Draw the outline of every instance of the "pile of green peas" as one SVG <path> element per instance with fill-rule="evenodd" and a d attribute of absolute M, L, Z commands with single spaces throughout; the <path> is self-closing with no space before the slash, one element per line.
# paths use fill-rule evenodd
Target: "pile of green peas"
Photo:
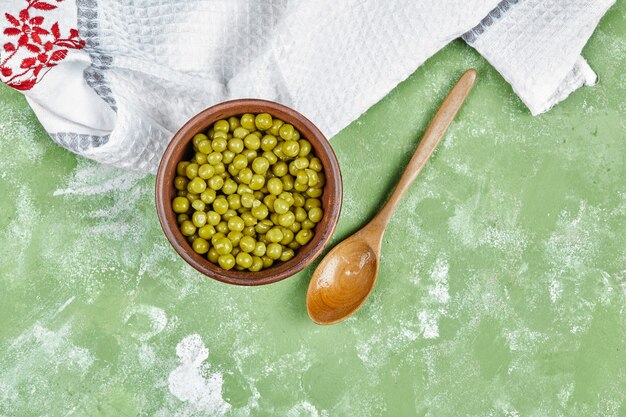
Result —
<path fill-rule="evenodd" d="M 320 198 L 326 181 L 321 161 L 312 151 L 311 145 L 292 125 L 272 117 L 269 113 L 247 114 L 217 121 L 204 133 L 198 133 L 193 138 L 193 156 L 191 160 L 178 162 L 174 182 L 177 193 L 171 204 L 181 232 L 186 237 L 195 252 L 206 256 L 208 260 L 226 270 L 235 269 L 255 272 L 272 266 L 274 262 L 291 260 L 298 249 L 313 238 L 316 225 L 324 215 Z"/>

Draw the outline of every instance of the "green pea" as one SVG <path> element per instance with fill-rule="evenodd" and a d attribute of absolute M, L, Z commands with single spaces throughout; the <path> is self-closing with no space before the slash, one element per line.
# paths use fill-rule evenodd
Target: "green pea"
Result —
<path fill-rule="evenodd" d="M 259 202 L 259 204 L 255 206 L 254 203 L 251 212 L 258 220 L 260 220 L 264 219 L 268 216 L 269 212 L 268 207 L 263 204 Z M 256 203 L 259 200 L 255 200 Z"/>
<path fill-rule="evenodd" d="M 252 150 L 256 150 L 260 148 L 261 142 L 258 136 L 253 134 L 248 134 L 244 139 L 244 146 L 248 149 Z"/>
<path fill-rule="evenodd" d="M 254 226 L 245 226 L 242 232 L 244 235 L 245 236 L 254 237 L 252 238 L 256 237 L 256 232 L 254 228 Z"/>
<path fill-rule="evenodd" d="M 240 217 L 242 218 L 246 227 L 256 225 L 258 221 L 252 214 L 250 211 L 245 211 L 247 212 L 241 213 Z"/>
<path fill-rule="evenodd" d="M 187 192 L 186 189 L 184 190 L 178 190 L 176 191 L 176 195 L 177 197 L 181 197 L 182 195 L 182 197 L 186 196 Z"/>
<path fill-rule="evenodd" d="M 297 141 L 293 140 L 286 140 L 282 145 L 282 152 L 288 157 L 295 157 L 298 155 L 299 151 L 299 144 Z"/>
<path fill-rule="evenodd" d="M 265 158 L 261 156 L 254 159 L 252 163 L 252 168 L 255 173 L 260 174 L 265 174 L 269 168 L 270 165 L 268 160 Z"/>
<path fill-rule="evenodd" d="M 214 166 L 216 175 L 219 175 L 223 177 L 225 176 L 223 175 L 225 172 L 226 171 L 225 166 L 223 162 L 220 162 L 215 165 Z"/>
<path fill-rule="evenodd" d="M 227 238 L 223 237 L 219 239 L 213 245 L 219 255 L 225 255 L 231 253 L 233 246 L 232 242 Z"/>
<path fill-rule="evenodd" d="M 274 149 L 278 142 L 276 136 L 268 134 L 264 136 L 261 140 L 261 149 L 264 151 L 270 151 Z"/>
<path fill-rule="evenodd" d="M 244 234 L 238 231 L 231 231 L 227 234 L 227 238 L 232 242 L 233 247 L 235 247 L 239 245 L 242 238 L 243 238 Z M 239 252 L 239 248 L 237 248 L 238 250 Z"/>
<path fill-rule="evenodd" d="M 245 208 L 251 208 L 253 204 L 254 200 L 254 197 L 252 193 L 243 193 L 241 196 L 241 206 Z"/>
<path fill-rule="evenodd" d="M 269 151 L 264 151 L 266 152 L 263 152 L 262 156 L 267 159 L 270 165 L 272 165 L 278 162 L 278 158 L 277 157 L 274 153 Z"/>
<path fill-rule="evenodd" d="M 301 207 L 296 207 L 294 211 L 295 217 L 295 221 L 300 222 L 304 221 L 308 216 L 307 213 L 307 211 Z"/>
<path fill-rule="evenodd" d="M 287 202 L 281 198 L 277 198 L 274 202 L 274 211 L 279 214 L 283 214 L 287 212 L 289 210 L 289 206 Z"/>
<path fill-rule="evenodd" d="M 304 209 L 308 211 L 310 211 L 310 209 L 314 207 L 321 208 L 322 206 L 321 200 L 320 200 L 317 198 L 309 198 L 305 200 Z"/>
<path fill-rule="evenodd" d="M 268 129 L 272 127 L 273 123 L 273 120 L 271 115 L 267 113 L 260 113 L 262 114 L 258 114 L 255 118 L 255 125 L 258 130 L 263 131 Z"/>
<path fill-rule="evenodd" d="M 289 211 L 287 212 L 279 215 L 278 218 L 278 224 L 284 227 L 288 227 L 292 225 L 295 221 L 295 216 L 293 212 Z"/>
<path fill-rule="evenodd" d="M 308 141 L 304 139 L 299 139 L 298 142 L 300 146 L 300 150 L 298 156 L 301 157 L 305 157 L 311 153 L 312 147 L 309 141 Z"/>
<path fill-rule="evenodd" d="M 310 197 L 316 198 L 321 196 L 323 192 L 323 190 L 319 188 L 317 188 L 309 187 L 306 191 L 306 195 Z"/>
<path fill-rule="evenodd" d="M 218 263 L 220 267 L 226 270 L 228 270 L 232 269 L 235 265 L 235 259 L 233 255 L 231 254 L 228 254 L 224 255 L 220 255 L 218 259 Z"/>
<path fill-rule="evenodd" d="M 187 192 L 185 196 L 190 202 L 192 202 L 200 198 L 198 194 L 190 193 L 192 192 Z"/>
<path fill-rule="evenodd" d="M 236 128 L 240 126 L 240 123 L 239 118 L 235 117 L 229 117 L 228 121 L 229 123 L 229 130 L 232 131 L 236 129 Z"/>
<path fill-rule="evenodd" d="M 274 225 L 278 224 L 278 218 L 279 214 L 277 213 L 271 213 L 270 216 L 270 220 Z"/>
<path fill-rule="evenodd" d="M 244 184 L 239 184 L 237 192 L 238 194 L 242 195 L 246 193 L 254 194 L 252 193 L 254 192 L 248 185 Z"/>
<path fill-rule="evenodd" d="M 187 214 L 183 213 L 184 214 L 178 214 L 177 218 L 177 222 L 179 225 L 183 223 L 184 221 L 189 220 L 189 216 Z"/>
<path fill-rule="evenodd" d="M 266 256 L 273 260 L 278 260 L 280 257 L 282 253 L 282 246 L 278 243 L 271 243 L 267 245 L 266 254 Z"/>
<path fill-rule="evenodd" d="M 224 183 L 221 189 L 224 194 L 228 195 L 235 194 L 237 190 L 238 185 L 235 181 L 230 178 L 227 178 L 224 182 Z"/>
<path fill-rule="evenodd" d="M 320 172 L 316 175 L 318 175 L 318 184 L 313 188 L 320 188 L 324 186 L 326 182 L 326 178 L 324 173 L 322 172 Z"/>
<path fill-rule="evenodd" d="M 213 152 L 211 153 L 220 153 L 227 149 L 227 139 L 225 138 L 220 137 L 218 138 L 214 138 L 212 142 L 212 146 Z"/>
<path fill-rule="evenodd" d="M 201 152 L 197 152 L 194 157 L 197 164 L 198 163 L 200 165 L 207 163 L 207 154 Z"/>
<path fill-rule="evenodd" d="M 222 220 L 228 222 L 229 219 L 234 216 L 237 216 L 237 212 L 231 208 L 229 206 L 229 208 L 222 216 Z"/>
<path fill-rule="evenodd" d="M 293 258 L 295 254 L 293 250 L 291 249 L 284 249 L 281 254 L 280 259 L 279 257 L 280 261 L 281 261 L 285 262 Z"/>
<path fill-rule="evenodd" d="M 293 189 L 297 190 L 295 191 L 307 193 L 306 192 L 308 189 L 309 188 L 307 183 L 304 184 L 295 182 Z"/>
<path fill-rule="evenodd" d="M 178 176 L 176 176 L 174 180 L 174 185 L 177 190 L 185 190 L 188 188 L 186 188 L 189 181 L 188 180 L 186 177 Z"/>
<path fill-rule="evenodd" d="M 187 187 L 188 191 L 195 194 L 200 194 L 204 191 L 206 190 L 206 183 L 203 179 L 199 177 L 196 177 L 190 181 Z"/>
<path fill-rule="evenodd" d="M 216 191 L 221 189 L 224 185 L 224 181 L 222 177 L 220 176 L 213 176 L 208 180 L 208 184 L 210 188 Z"/>
<path fill-rule="evenodd" d="M 233 137 L 235 138 L 242 139 L 248 135 L 250 134 L 250 130 L 247 129 L 242 126 L 240 126 L 233 131 Z"/>
<path fill-rule="evenodd" d="M 314 223 L 309 219 L 308 218 L 301 222 L 302 229 L 312 229 L 315 227 L 315 223 Z"/>
<path fill-rule="evenodd" d="M 280 242 L 283 238 L 283 234 L 281 230 L 277 227 L 273 227 L 273 228 L 269 230 L 266 234 L 266 236 L 267 240 L 271 242 L 276 243 Z"/>
<path fill-rule="evenodd" d="M 208 138 L 205 134 L 199 133 L 195 135 L 194 136 L 192 140 L 193 146 L 198 147 L 199 144 L 203 141 L 208 139 Z"/>
<path fill-rule="evenodd" d="M 236 169 L 241 170 L 247 167 L 248 163 L 248 159 L 243 155 L 240 154 L 235 156 L 231 164 L 231 165 L 235 167 Z"/>
<path fill-rule="evenodd" d="M 260 190 L 265 184 L 265 178 L 263 175 L 259 174 L 254 174 L 251 178 L 249 185 L 251 189 L 256 190 Z"/>
<path fill-rule="evenodd" d="M 261 190 L 256 190 L 252 192 L 256 200 L 262 201 L 265 195 Z"/>
<path fill-rule="evenodd" d="M 255 129 L 255 117 L 253 114 L 247 113 L 241 116 L 240 122 L 241 126 L 251 131 Z"/>
<path fill-rule="evenodd" d="M 243 219 L 240 219 L 242 218 L 238 216 L 234 216 L 228 219 L 228 228 L 232 231 L 236 231 L 241 232 L 245 226 Z"/>
<path fill-rule="evenodd" d="M 248 253 L 253 251 L 255 247 L 256 243 L 256 241 L 252 237 L 243 235 L 240 240 L 239 242 L 239 246 L 241 250 Z"/>
<path fill-rule="evenodd" d="M 264 268 L 268 268 L 272 266 L 273 264 L 273 259 L 272 259 L 266 255 L 262 257 L 261 258 L 263 262 L 263 266 Z"/>
<path fill-rule="evenodd" d="M 283 184 L 281 180 L 277 178 L 270 178 L 267 183 L 268 192 L 274 195 L 278 195 L 282 192 L 283 188 Z"/>
<path fill-rule="evenodd" d="M 269 133 L 274 136 L 278 136 L 279 135 L 279 131 L 280 127 L 285 123 L 282 120 L 274 118 L 273 120 L 272 127 L 269 129 L 268 130 Z"/>
<path fill-rule="evenodd" d="M 284 142 L 281 142 L 277 144 L 277 145 L 272 151 L 280 160 L 284 160 L 287 158 L 283 152 L 282 151 L 282 146 Z"/>
<path fill-rule="evenodd" d="M 272 212 L 274 211 L 273 206 L 275 201 L 277 197 L 275 195 L 271 194 L 267 195 L 263 198 L 263 203 L 267 206 L 271 213 Z"/>
<path fill-rule="evenodd" d="M 252 251 L 253 254 L 260 257 L 266 254 L 266 247 L 265 243 L 261 242 L 255 242 L 255 245 Z"/>
<path fill-rule="evenodd" d="M 260 271 L 263 267 L 263 262 L 261 258 L 257 256 L 253 256 L 252 259 L 253 260 L 252 264 L 248 269 L 252 272 L 256 272 Z"/>
<path fill-rule="evenodd" d="M 214 123 L 213 127 L 214 131 L 222 131 L 227 133 L 230 129 L 230 125 L 228 121 L 226 120 L 219 120 Z"/>
<path fill-rule="evenodd" d="M 309 164 L 309 160 L 307 158 L 303 157 L 300 157 L 296 159 L 291 163 L 299 170 L 307 168 Z"/>
<path fill-rule="evenodd" d="M 192 217 L 192 222 L 198 229 L 206 224 L 207 217 L 205 212 L 201 211 L 195 211 Z"/>
<path fill-rule="evenodd" d="M 287 245 L 293 241 L 295 236 L 293 232 L 287 228 L 282 228 L 284 229 L 281 229 L 283 233 L 283 238 L 279 243 L 284 246 Z"/>
<path fill-rule="evenodd" d="M 207 139 L 205 139 L 198 143 L 197 147 L 198 151 L 206 155 L 207 155 L 212 152 L 212 148 L 211 143 L 212 142 Z"/>
<path fill-rule="evenodd" d="M 283 190 L 287 191 L 291 191 L 294 187 L 295 181 L 294 177 L 290 175 L 286 175 L 281 178 L 281 180 L 283 183 Z"/>
<path fill-rule="evenodd" d="M 225 164 L 230 164 L 236 155 L 235 153 L 229 150 L 226 150 L 222 152 L 223 157 L 221 161 Z"/>
<path fill-rule="evenodd" d="M 209 245 L 208 241 L 200 237 L 198 237 L 193 241 L 192 246 L 193 250 L 197 253 L 200 254 L 204 254 L 208 252 L 209 250 Z"/>
<path fill-rule="evenodd" d="M 236 154 L 238 154 L 242 152 L 244 148 L 244 143 L 242 139 L 233 137 L 235 138 L 230 139 L 228 142 L 227 146 L 230 151 Z"/>
<path fill-rule="evenodd" d="M 213 203 L 213 210 L 219 214 L 224 214 L 229 208 L 228 202 L 225 197 L 221 196 L 217 198 L 216 198 L 214 202 Z"/>
<path fill-rule="evenodd" d="M 289 206 L 291 207 L 295 201 L 292 195 L 292 193 L 288 192 L 282 192 L 278 197 L 286 201 Z"/>
<path fill-rule="evenodd" d="M 294 128 L 291 124 L 283 124 L 279 129 L 279 134 L 281 138 L 285 140 L 291 140 L 295 129 Z"/>
<path fill-rule="evenodd" d="M 253 265 L 253 261 L 252 256 L 248 253 L 242 251 L 242 252 L 238 253 L 236 257 L 236 263 L 244 268 L 248 268 Z"/>
<path fill-rule="evenodd" d="M 223 156 L 221 152 L 218 152 L 214 151 L 209 154 L 207 158 L 207 162 L 211 165 L 215 165 L 222 161 Z"/>
<path fill-rule="evenodd" d="M 221 219 L 221 215 L 215 211 L 212 210 L 207 212 L 207 224 L 214 226 L 218 225 L 220 223 Z"/>
<path fill-rule="evenodd" d="M 238 179 L 243 183 L 249 185 L 252 179 L 253 175 L 253 171 L 249 168 L 243 168 L 245 169 L 241 169 L 238 175 Z"/>
<path fill-rule="evenodd" d="M 301 245 L 294 240 L 286 246 L 289 246 L 287 247 L 295 251 L 301 247 Z"/>
<path fill-rule="evenodd" d="M 214 248 L 218 241 L 226 236 L 224 233 L 217 231 L 216 232 L 211 238 L 211 244 Z"/>
<path fill-rule="evenodd" d="M 285 176 L 288 172 L 288 166 L 285 162 L 281 161 L 279 162 L 278 162 L 272 166 L 272 173 L 277 177 L 281 177 Z"/>
<path fill-rule="evenodd" d="M 322 170 L 322 164 L 320 159 L 316 157 L 314 157 L 310 159 L 309 164 L 309 168 L 317 172 L 321 172 Z"/>
<path fill-rule="evenodd" d="M 319 223 L 321 220 L 323 216 L 323 211 L 322 209 L 317 207 L 313 207 L 308 213 L 308 217 L 311 221 L 315 223 Z"/>
<path fill-rule="evenodd" d="M 319 182 L 319 178 L 317 172 L 311 169 L 305 169 L 305 172 L 308 178 L 308 182 L 307 183 L 309 187 L 314 187 Z"/>
<path fill-rule="evenodd" d="M 308 182 L 309 180 L 305 170 L 298 170 L 296 174 L 296 176 L 295 180 L 296 184 L 304 184 L 308 186 Z"/>
<path fill-rule="evenodd" d="M 255 228 L 256 232 L 260 234 L 264 234 L 272 228 L 273 224 L 272 222 L 266 219 L 262 220 L 261 220 L 256 224 Z"/>
<path fill-rule="evenodd" d="M 208 179 L 215 175 L 215 169 L 212 165 L 208 164 L 202 164 L 198 169 L 198 176 L 203 179 Z"/>
<path fill-rule="evenodd" d="M 313 232 L 311 230 L 307 229 L 302 229 L 296 234 L 295 239 L 296 242 L 301 245 L 305 245 L 307 243 L 311 240 L 313 236 Z"/>
<path fill-rule="evenodd" d="M 288 229 L 294 233 L 295 233 L 299 232 L 301 229 L 301 223 L 296 221 Z"/>
<path fill-rule="evenodd" d="M 186 236 L 190 236 L 194 234 L 196 231 L 196 227 L 191 221 L 187 220 L 180 225 L 180 227 L 181 233 Z"/>
<path fill-rule="evenodd" d="M 213 226 L 209 224 L 205 224 L 205 225 L 198 229 L 198 236 L 204 239 L 211 239 L 211 238 L 216 232 L 215 228 Z"/>
<path fill-rule="evenodd" d="M 188 161 L 182 161 L 177 164 L 177 168 L 176 171 L 179 176 L 186 176 L 186 167 L 191 163 Z"/>
<path fill-rule="evenodd" d="M 223 220 L 222 219 L 215 227 L 216 231 L 225 235 L 229 232 L 227 221 Z"/>
<path fill-rule="evenodd" d="M 237 194 L 232 194 L 227 196 L 227 200 L 229 204 L 229 207 L 233 209 L 233 210 L 237 210 L 242 207 L 241 206 L 241 197 Z"/>
<path fill-rule="evenodd" d="M 260 140 L 263 136 L 263 133 L 261 131 L 255 130 L 257 131 L 252 131 L 254 132 L 250 133 L 256 135 Z"/>
<path fill-rule="evenodd" d="M 189 210 L 190 204 L 189 200 L 185 197 L 177 197 L 173 199 L 172 206 L 174 212 L 179 213 L 185 213 Z"/>
<path fill-rule="evenodd" d="M 210 248 L 207 254 L 207 257 L 209 261 L 215 264 L 219 263 L 218 262 L 219 255 L 216 250 L 212 247 L 213 248 Z"/>
<path fill-rule="evenodd" d="M 191 179 L 195 178 L 197 176 L 198 172 L 199 165 L 196 163 L 191 163 L 189 164 L 188 164 L 185 170 L 185 173 L 188 178 Z"/>

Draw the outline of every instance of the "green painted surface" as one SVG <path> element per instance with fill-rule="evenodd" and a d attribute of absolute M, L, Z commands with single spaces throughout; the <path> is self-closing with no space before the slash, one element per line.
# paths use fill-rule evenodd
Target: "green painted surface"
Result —
<path fill-rule="evenodd" d="M 175 255 L 160 231 L 152 200 L 154 177 L 99 167 L 56 146 L 45 135 L 21 95 L 2 86 L 0 96 L 0 416 L 133 415 L 324 416 L 626 416 L 626 347 L 624 304 L 626 281 L 625 77 L 626 3 L 621 2 L 606 15 L 583 53 L 600 77 L 598 86 L 580 90 L 547 114 L 534 119 L 488 63 L 462 42 L 453 42 L 379 103 L 331 141 L 343 168 L 345 195 L 342 216 L 333 243 L 349 235 L 373 215 L 400 174 L 426 124 L 455 79 L 470 65 L 478 68 L 480 80 L 447 137 L 396 212 L 385 236 L 380 276 L 373 297 L 352 319 L 333 327 L 317 327 L 309 321 L 303 303 L 311 269 L 279 283 L 261 288 L 236 288 L 201 277 Z"/>

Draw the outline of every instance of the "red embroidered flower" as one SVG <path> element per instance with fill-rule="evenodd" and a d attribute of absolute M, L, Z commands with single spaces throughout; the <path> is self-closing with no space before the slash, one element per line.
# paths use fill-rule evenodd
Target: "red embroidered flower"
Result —
<path fill-rule="evenodd" d="M 39 0 L 25 0 L 27 4 L 26 8 L 20 11 L 17 17 L 5 12 L 5 17 L 10 26 L 3 29 L 3 34 L 17 39 L 15 41 L 5 43 L 0 51 L 0 76 L 7 78 L 4 83 L 18 90 L 28 90 L 41 80 L 50 69 L 66 58 L 69 49 L 81 49 L 85 46 L 85 42 L 79 38 L 77 29 L 70 29 L 68 37 L 62 37 L 58 22 L 54 22 L 49 28 L 42 27 L 46 18 L 39 15 L 32 15 L 38 11 L 48 11 L 56 9 L 56 5 Z M 19 51 L 28 53 L 19 64 L 20 73 L 16 68 L 17 64 L 14 58 Z M 57 3 L 64 0 L 56 0 Z"/>

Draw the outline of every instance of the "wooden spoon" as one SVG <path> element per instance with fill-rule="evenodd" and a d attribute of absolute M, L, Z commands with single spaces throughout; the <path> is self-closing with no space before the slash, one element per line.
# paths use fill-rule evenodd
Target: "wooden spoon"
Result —
<path fill-rule="evenodd" d="M 316 324 L 333 324 L 343 320 L 353 314 L 366 300 L 374 286 L 378 273 L 382 239 L 387 224 L 400 200 L 426 163 L 448 128 L 473 86 L 477 77 L 476 69 L 469 69 L 461 77 L 444 100 L 428 127 L 418 147 L 388 201 L 376 216 L 362 229 L 333 248 L 325 257 L 314 272 L 307 291 L 306 304 L 309 316 Z"/>

